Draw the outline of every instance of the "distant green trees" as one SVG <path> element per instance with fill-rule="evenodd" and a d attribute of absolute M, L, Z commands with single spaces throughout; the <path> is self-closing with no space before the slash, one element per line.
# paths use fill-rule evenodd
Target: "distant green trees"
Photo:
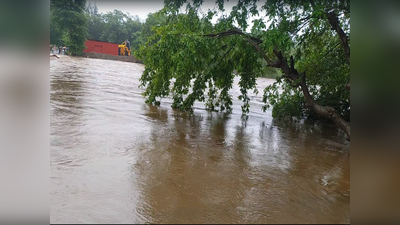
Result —
<path fill-rule="evenodd" d="M 131 44 L 132 52 L 138 50 L 140 46 L 146 43 L 148 38 L 156 34 L 153 28 L 165 25 L 166 21 L 166 16 L 153 14 L 149 14 L 145 21 L 141 21 L 140 17 L 124 13 L 118 9 L 111 12 L 103 13 L 99 13 L 97 5 L 90 3 L 86 4 L 86 1 L 80 1 L 64 0 L 60 1 L 52 0 L 51 3 L 50 26 L 50 44 L 54 44 L 58 46 L 69 46 L 74 55 L 80 55 L 84 47 L 84 41 L 87 39 L 115 43 L 119 44 L 128 39 Z M 63 16 L 69 16 L 66 18 Z M 70 30 L 75 32 L 69 32 Z"/>
<path fill-rule="evenodd" d="M 154 35 L 153 27 L 163 26 L 166 20 L 166 16 L 157 16 L 151 12 L 143 23 L 138 16 L 133 16 L 124 13 L 118 10 L 114 10 L 113 12 L 102 13 L 98 14 L 97 6 L 90 3 L 86 8 L 86 12 L 88 15 L 88 19 L 89 39 L 117 43 L 121 43 L 127 39 L 131 42 L 132 49 L 133 51 L 138 50 L 140 45 L 144 44 L 150 36 Z"/>
<path fill-rule="evenodd" d="M 114 10 L 113 12 L 108 12 L 105 14 L 99 14 L 97 11 L 97 7 L 89 4 L 86 10 L 88 17 L 88 21 L 89 39 L 109 42 L 116 43 L 120 44 L 127 39 L 130 40 L 132 34 L 140 31 L 142 27 L 142 24 L 138 16 L 133 16 L 124 13 L 118 10 Z"/>

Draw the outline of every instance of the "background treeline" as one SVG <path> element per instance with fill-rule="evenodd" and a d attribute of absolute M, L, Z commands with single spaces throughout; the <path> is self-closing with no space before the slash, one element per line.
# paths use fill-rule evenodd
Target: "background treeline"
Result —
<path fill-rule="evenodd" d="M 165 18 L 161 17 L 157 17 L 153 14 L 149 14 L 145 21 L 141 20 L 138 15 L 134 16 L 127 14 L 115 9 L 113 12 L 99 13 L 96 5 L 94 4 L 88 3 L 85 8 L 84 16 L 87 21 L 87 39 L 102 41 L 120 44 L 127 39 L 130 41 L 133 51 L 137 50 L 139 46 L 147 41 L 147 37 L 154 35 L 151 29 L 154 26 L 162 26 L 165 22 Z M 59 46 L 66 46 L 65 30 L 61 29 L 56 22 L 59 16 L 56 12 L 52 11 L 50 15 L 50 43 Z"/>

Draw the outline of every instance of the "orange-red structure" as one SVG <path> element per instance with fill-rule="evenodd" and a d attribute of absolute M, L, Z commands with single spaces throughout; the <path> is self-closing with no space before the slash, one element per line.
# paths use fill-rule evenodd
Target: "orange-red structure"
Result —
<path fill-rule="evenodd" d="M 83 50 L 83 52 L 90 53 L 88 52 L 93 52 L 107 54 L 114 55 L 118 55 L 118 44 L 108 42 L 104 42 L 92 40 L 87 40 L 85 43 L 86 49 Z"/>

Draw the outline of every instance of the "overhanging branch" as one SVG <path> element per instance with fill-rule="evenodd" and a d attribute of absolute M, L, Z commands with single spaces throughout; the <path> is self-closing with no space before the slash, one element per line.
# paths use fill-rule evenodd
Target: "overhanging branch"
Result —
<path fill-rule="evenodd" d="M 232 29 L 230 30 L 218 33 L 212 34 L 206 34 L 201 36 L 210 37 L 219 37 L 223 36 L 238 35 L 246 35 L 238 29 L 236 30 Z"/>
<path fill-rule="evenodd" d="M 262 41 L 249 35 L 244 33 L 239 30 L 231 30 L 214 34 L 201 35 L 207 37 L 220 37 L 234 35 L 241 35 L 245 36 L 247 41 L 259 52 L 269 65 L 268 66 L 274 67 L 282 69 L 285 78 L 288 79 L 290 85 L 294 87 L 300 87 L 304 95 L 307 106 L 320 115 L 331 119 L 339 127 L 347 134 L 348 140 L 350 140 L 350 127 L 349 123 L 344 120 L 335 109 L 329 106 L 322 106 L 315 102 L 310 92 L 306 83 L 305 74 L 300 74 L 294 67 L 294 58 L 290 56 L 290 62 L 288 63 L 287 59 L 283 56 L 282 52 L 277 50 L 278 49 L 273 49 L 273 53 L 276 55 L 277 59 L 276 61 L 272 61 L 259 46 Z"/>
<path fill-rule="evenodd" d="M 258 38 L 253 37 L 245 33 L 244 33 L 238 29 L 232 29 L 230 30 L 218 33 L 202 35 L 202 36 L 207 37 L 221 37 L 233 35 L 241 35 L 246 37 L 246 41 L 253 45 L 254 48 L 259 52 L 269 65 L 268 66 L 274 67 L 278 67 L 279 69 L 279 62 L 275 62 L 270 59 L 260 47 L 259 44 L 263 43 L 262 42 L 262 40 Z"/>
<path fill-rule="evenodd" d="M 328 12 L 330 13 L 326 13 L 327 19 L 333 30 L 335 30 L 338 35 L 345 52 L 347 58 L 347 62 L 350 66 L 350 47 L 348 41 L 348 37 L 340 26 L 339 20 L 337 16 L 334 12 Z"/>
<path fill-rule="evenodd" d="M 279 63 L 277 62 L 273 62 L 265 53 L 259 46 L 258 44 L 253 41 L 254 40 L 250 38 L 246 38 L 246 39 L 249 43 L 253 45 L 253 46 L 261 55 L 268 64 L 268 66 L 273 67 L 279 67 Z"/>
<path fill-rule="evenodd" d="M 251 40 L 258 45 L 262 43 L 262 40 L 258 38 L 250 36 L 251 35 L 242 32 L 241 30 L 237 29 L 232 29 L 230 30 L 218 33 L 213 34 L 209 34 L 203 35 L 201 36 L 210 37 L 220 37 L 234 35 L 242 35 Z"/>

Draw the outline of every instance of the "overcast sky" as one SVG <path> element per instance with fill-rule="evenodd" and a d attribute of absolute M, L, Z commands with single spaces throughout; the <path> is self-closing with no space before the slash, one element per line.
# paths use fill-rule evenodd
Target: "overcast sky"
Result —
<path fill-rule="evenodd" d="M 133 16 L 138 15 L 144 21 L 149 13 L 153 13 L 158 11 L 163 8 L 164 4 L 162 0 L 88 0 L 91 4 L 96 3 L 99 12 L 104 13 L 113 11 L 115 9 L 122 11 L 122 12 L 131 14 Z M 210 9 L 216 7 L 215 0 L 204 0 L 202 7 L 202 12 L 206 12 Z M 237 1 L 230 1 L 225 3 L 225 7 L 226 13 L 230 13 L 230 9 L 237 3 Z"/>
<path fill-rule="evenodd" d="M 88 0 L 91 4 L 96 3 L 99 12 L 102 13 L 111 12 L 116 9 L 122 11 L 122 12 L 131 14 L 132 16 L 137 15 L 144 21 L 148 14 L 158 11 L 163 8 L 163 1 L 155 0 L 100 0 Z"/>
<path fill-rule="evenodd" d="M 128 13 L 133 16 L 137 15 L 144 21 L 149 13 L 153 13 L 158 11 L 162 9 L 164 5 L 163 0 L 90 0 L 86 1 L 92 4 L 96 3 L 99 12 L 102 13 L 111 12 L 116 9 L 121 11 L 125 13 Z M 201 10 L 205 13 L 210 9 L 217 7 L 215 4 L 215 0 L 204 0 Z M 228 2 L 225 1 L 225 14 L 229 14 L 231 10 L 232 6 L 236 5 L 238 1 L 232 0 Z M 259 7 L 264 4 L 266 0 L 261 0 L 258 4 Z M 216 22 L 217 18 L 215 16 L 212 22 Z M 253 18 L 249 18 L 248 21 L 250 22 Z M 181 9 L 182 10 L 186 9 L 183 6 Z M 247 30 L 248 31 L 250 30 L 250 26 Z"/>

